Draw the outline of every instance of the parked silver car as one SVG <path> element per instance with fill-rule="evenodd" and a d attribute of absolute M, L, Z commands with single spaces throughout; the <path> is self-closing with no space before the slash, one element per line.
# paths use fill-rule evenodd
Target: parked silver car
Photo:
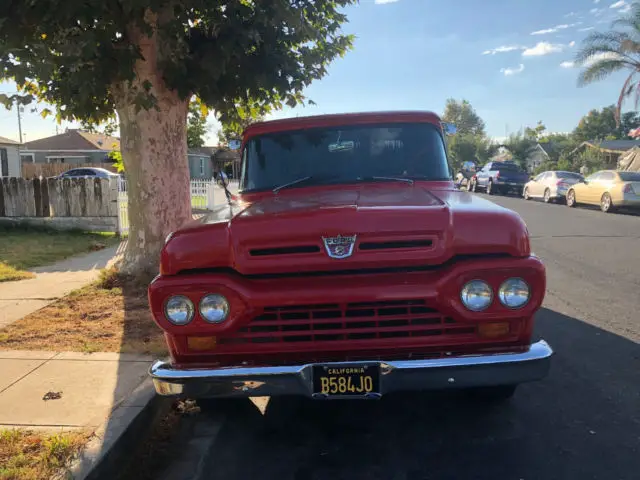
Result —
<path fill-rule="evenodd" d="M 583 176 L 575 172 L 559 171 L 547 171 L 541 173 L 525 184 L 523 191 L 523 196 L 525 200 L 536 198 L 541 198 L 547 203 L 559 200 L 564 200 L 567 192 L 570 186 L 584 180 Z"/>
<path fill-rule="evenodd" d="M 118 174 L 110 171 L 103 168 L 91 167 L 85 167 L 81 168 L 77 168 L 66 171 L 56 177 L 60 179 L 65 178 L 92 177 L 104 178 L 107 179 L 112 177 L 114 178 L 119 176 Z"/>

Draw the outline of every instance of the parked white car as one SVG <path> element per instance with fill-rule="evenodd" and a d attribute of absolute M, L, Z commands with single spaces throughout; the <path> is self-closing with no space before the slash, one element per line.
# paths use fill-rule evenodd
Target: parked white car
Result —
<path fill-rule="evenodd" d="M 525 200 L 536 198 L 541 198 L 547 203 L 553 201 L 564 200 L 567 192 L 570 186 L 584 180 L 583 176 L 575 172 L 559 171 L 547 171 L 541 173 L 524 185 L 523 192 L 523 196 Z"/>

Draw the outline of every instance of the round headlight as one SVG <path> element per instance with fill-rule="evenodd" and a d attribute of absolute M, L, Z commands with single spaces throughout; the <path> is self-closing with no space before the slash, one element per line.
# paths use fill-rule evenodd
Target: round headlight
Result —
<path fill-rule="evenodd" d="M 211 323 L 220 323 L 227 319 L 229 312 L 229 304 L 227 300 L 224 296 L 217 294 L 207 294 L 200 302 L 200 313 L 204 320 Z"/>
<path fill-rule="evenodd" d="M 194 315 L 194 306 L 190 299 L 185 296 L 177 295 L 169 298 L 165 305 L 165 315 L 170 322 L 176 325 L 186 325 L 191 321 Z"/>
<path fill-rule="evenodd" d="M 506 307 L 514 309 L 521 308 L 528 303 L 530 296 L 530 289 L 527 283 L 522 278 L 510 278 L 502 283 L 499 289 L 498 296 L 501 303 Z"/>
<path fill-rule="evenodd" d="M 464 285 L 460 294 L 461 300 L 465 307 L 472 311 L 482 311 L 489 307 L 493 298 L 493 292 L 489 284 L 481 280 L 472 280 Z"/>

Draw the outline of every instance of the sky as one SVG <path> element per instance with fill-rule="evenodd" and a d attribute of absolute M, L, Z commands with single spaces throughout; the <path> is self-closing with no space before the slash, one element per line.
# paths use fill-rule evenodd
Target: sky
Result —
<path fill-rule="evenodd" d="M 567 132 L 573 129 L 581 117 L 594 108 L 601 108 L 616 102 L 624 79 L 622 72 L 587 87 L 577 88 L 578 69 L 572 65 L 572 60 L 583 39 L 592 31 L 607 31 L 612 20 L 629 9 L 630 0 L 454 0 L 360 0 L 359 4 L 346 8 L 349 23 L 344 26 L 344 31 L 356 36 L 353 50 L 331 64 L 327 76 L 311 85 L 304 93 L 318 105 L 285 109 L 271 114 L 269 118 L 348 112 L 406 109 L 442 112 L 447 98 L 467 99 L 485 121 L 487 134 L 498 139 L 541 120 L 550 132 Z M 56 134 L 56 122 L 26 110 L 22 117 L 23 140 L 28 141 Z M 18 132 L 16 111 L 0 110 L 0 135 L 17 140 Z M 211 129 L 207 137 L 207 144 L 216 144 L 218 124 L 211 118 Z M 16 92 L 15 84 L 0 84 L 0 92 Z M 65 123 L 57 129 L 74 128 L 73 124 Z"/>

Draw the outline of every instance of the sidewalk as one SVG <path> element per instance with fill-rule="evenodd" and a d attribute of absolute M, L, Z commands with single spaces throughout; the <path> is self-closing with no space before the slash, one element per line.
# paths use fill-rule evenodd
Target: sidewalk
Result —
<path fill-rule="evenodd" d="M 142 385 L 149 384 L 147 372 L 152 360 L 150 356 L 132 354 L 98 353 L 16 351 L 0 351 L 0 428 L 18 427 L 23 428 L 60 430 L 78 428 L 98 428 L 109 416 L 121 418 L 137 414 L 148 402 L 155 392 L 150 388 L 147 397 L 142 398 L 132 393 Z M 48 394 L 52 399 L 43 399 Z"/>
<path fill-rule="evenodd" d="M 24 280 L 0 283 L 0 329 L 68 294 L 72 291 L 82 287 L 94 281 L 98 278 L 100 270 L 113 264 L 124 250 L 125 242 L 118 245 L 80 256 L 75 256 L 48 266 L 40 267 L 30 270 L 36 274 L 36 278 Z"/>
<path fill-rule="evenodd" d="M 158 417 L 168 410 L 170 403 L 157 396 L 147 372 L 152 357 L 134 354 L 19 351 L 0 351 L 0 430 L 14 429 L 55 433 L 77 429 L 92 436 L 70 466 L 64 478 L 79 480 L 114 477 L 113 472 L 120 472 L 122 462 L 130 461 L 131 451 L 138 446 Z"/>

